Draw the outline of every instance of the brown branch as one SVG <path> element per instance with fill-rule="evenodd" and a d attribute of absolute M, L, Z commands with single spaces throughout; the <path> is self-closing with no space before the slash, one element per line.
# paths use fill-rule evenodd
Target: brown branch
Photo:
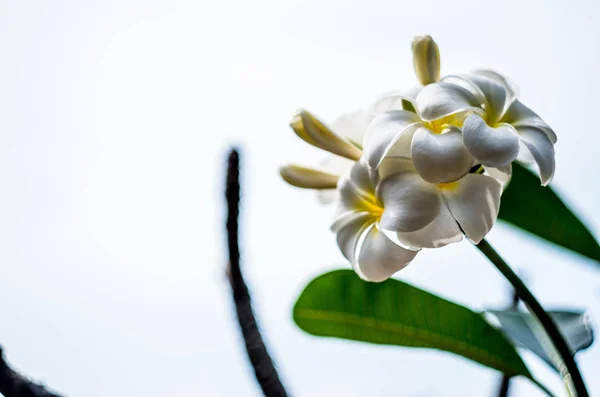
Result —
<path fill-rule="evenodd" d="M 265 396 L 270 397 L 286 397 L 287 393 L 281 381 L 261 335 L 252 309 L 250 295 L 246 284 L 243 278 L 240 267 L 239 236 L 239 223 L 238 225 L 240 194 L 239 171 L 239 154 L 234 148 L 229 155 L 226 185 L 226 196 L 228 213 L 226 226 L 227 230 L 229 257 L 228 275 L 231 286 L 239 324 L 245 343 L 247 353 L 253 367 L 257 381 L 261 387 Z"/>
<path fill-rule="evenodd" d="M 0 394 L 6 397 L 60 397 L 60 396 L 49 391 L 43 386 L 35 383 L 21 374 L 12 369 L 5 360 L 2 348 L 0 345 Z"/>

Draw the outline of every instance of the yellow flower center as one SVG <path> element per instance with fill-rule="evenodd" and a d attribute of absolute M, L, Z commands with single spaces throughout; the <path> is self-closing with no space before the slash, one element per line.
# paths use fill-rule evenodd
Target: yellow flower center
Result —
<path fill-rule="evenodd" d="M 440 119 L 425 122 L 426 127 L 436 134 L 440 134 L 446 131 L 450 127 L 454 126 L 459 128 L 461 128 L 465 118 L 463 114 L 452 114 L 447 116 Z"/>
<path fill-rule="evenodd" d="M 447 124 L 445 121 L 441 120 L 433 120 L 435 121 L 428 122 L 428 126 L 431 131 L 437 134 L 441 134 L 446 128 Z"/>
<path fill-rule="evenodd" d="M 383 215 L 384 209 L 381 202 L 377 199 L 375 195 L 371 193 L 364 192 L 362 193 L 367 193 L 363 196 L 364 200 L 361 201 L 360 206 L 362 211 L 366 211 L 373 215 L 374 217 L 379 218 Z"/>
<path fill-rule="evenodd" d="M 456 190 L 458 187 L 458 181 L 452 181 L 454 182 L 441 183 L 437 185 L 441 190 L 452 191 Z"/>

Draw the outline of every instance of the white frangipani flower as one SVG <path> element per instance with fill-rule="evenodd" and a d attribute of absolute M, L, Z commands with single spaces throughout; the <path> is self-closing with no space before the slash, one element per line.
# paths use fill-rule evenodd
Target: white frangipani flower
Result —
<path fill-rule="evenodd" d="M 395 94 L 382 98 L 376 103 L 375 112 L 381 111 L 368 127 L 364 149 L 364 153 L 370 166 L 376 170 L 387 156 L 397 156 L 411 158 L 419 175 L 428 182 L 435 183 L 451 182 L 465 176 L 474 164 L 472 156 L 464 145 L 460 127 L 467 116 L 472 113 L 484 113 L 478 106 L 477 98 L 467 90 L 459 86 L 442 83 L 435 83 L 426 86 L 421 90 L 415 101 L 415 112 L 397 109 L 393 109 L 394 104 L 399 104 L 400 95 Z M 433 98 L 438 100 L 439 106 L 418 106 L 423 103 L 429 105 Z"/>
<path fill-rule="evenodd" d="M 387 155 L 412 157 L 417 170 L 422 177 L 432 183 L 453 181 L 466 174 L 473 164 L 484 164 L 486 174 L 505 178 L 511 162 L 516 159 L 526 163 L 536 163 L 544 186 L 551 181 L 554 171 L 554 145 L 556 137 L 552 129 L 533 112 L 517 100 L 518 91 L 515 85 L 504 76 L 489 70 L 479 70 L 467 75 L 439 78 L 440 73 L 439 48 L 430 36 L 421 36 L 413 39 L 413 57 L 416 75 L 422 85 L 412 90 L 390 92 L 379 98 L 370 108 L 369 115 L 373 118 L 382 114 L 389 113 L 372 124 L 368 130 L 370 144 L 365 146 L 365 152 L 371 167 L 376 168 Z M 400 153 L 395 147 L 397 142 L 406 147 L 405 141 L 410 142 L 409 153 Z M 402 109 L 414 115 L 402 114 Z"/>
<path fill-rule="evenodd" d="M 478 71 L 469 75 L 444 77 L 440 82 L 430 84 L 422 89 L 414 102 L 414 112 L 403 110 L 410 99 L 395 92 L 379 99 L 372 108 L 372 115 L 380 115 L 369 126 L 367 131 L 368 141 L 363 147 L 371 167 L 377 168 L 387 155 L 411 157 L 419 174 L 426 180 L 433 183 L 448 182 L 459 178 L 466 174 L 472 165 L 481 163 L 490 174 L 495 174 L 494 168 L 506 169 L 514 159 L 527 163 L 536 162 L 543 186 L 552 181 L 555 165 L 553 145 L 556 141 L 556 136 L 551 128 L 536 114 L 518 100 L 516 87 L 504 77 L 492 71 Z M 397 145 L 409 150 L 403 152 L 398 150 Z"/>
<path fill-rule="evenodd" d="M 462 239 L 460 228 L 471 242 L 478 244 L 491 229 L 496 220 L 499 209 L 502 184 L 493 177 L 473 172 L 453 182 L 432 184 L 422 179 L 410 159 L 399 157 L 387 157 L 378 171 L 379 182 L 377 188 L 377 193 L 383 201 L 393 203 L 386 208 L 380 223 L 381 228 L 388 231 L 396 232 L 397 240 L 410 247 L 437 248 Z"/>
<path fill-rule="evenodd" d="M 359 276 L 367 281 L 383 281 L 399 270 L 409 264 L 416 255 L 417 251 L 401 247 L 386 236 L 379 226 L 379 222 L 384 211 L 383 204 L 376 195 L 371 172 L 366 163 L 362 161 L 355 164 L 348 175 L 341 178 L 338 184 L 340 195 L 338 214 L 330 229 L 337 234 L 337 242 L 344 256 L 348 259 Z"/>
<path fill-rule="evenodd" d="M 294 186 L 318 190 L 322 202 L 333 201 L 337 203 L 335 220 L 331 226 L 343 255 L 349 260 L 359 276 L 368 281 L 382 281 L 409 264 L 421 249 L 442 247 L 462 240 L 464 235 L 475 244 L 479 244 L 493 226 L 498 216 L 501 194 L 510 180 L 512 161 L 529 159 L 537 164 L 543 184 L 549 183 L 554 173 L 554 147 L 557 138 L 551 128 L 517 99 L 517 90 L 513 83 L 498 73 L 482 70 L 463 75 L 452 75 L 440 79 L 440 51 L 430 36 L 416 37 L 413 43 L 415 72 L 421 85 L 408 91 L 396 91 L 383 95 L 364 111 L 357 111 L 339 118 L 330 128 L 306 111 L 299 112 L 290 123 L 296 134 L 307 142 L 330 153 L 319 169 L 291 165 L 281 168 L 281 177 Z"/>
<path fill-rule="evenodd" d="M 537 166 L 542 184 L 547 185 L 553 178 L 555 166 L 554 144 L 556 143 L 556 136 L 553 130 L 535 113 L 516 98 L 516 88 L 501 76 L 490 71 L 483 71 L 464 76 L 447 76 L 439 85 L 439 91 L 447 91 L 449 87 L 462 87 L 471 93 L 485 112 L 474 112 L 464 119 L 462 127 L 464 144 L 475 159 L 485 166 L 502 167 L 517 159 L 526 162 L 533 160 Z M 451 100 L 443 96 L 438 96 L 416 105 L 435 107 L 451 106 Z"/>
<path fill-rule="evenodd" d="M 344 255 L 352 264 L 357 273 L 363 278 L 370 281 L 382 281 L 407 265 L 414 257 L 420 248 L 437 248 L 463 240 L 461 228 L 470 240 L 477 244 L 489 232 L 497 217 L 502 189 L 501 184 L 489 176 L 471 173 L 457 181 L 439 184 L 431 184 L 422 179 L 416 171 L 410 159 L 398 157 L 388 157 L 375 174 L 363 160 L 355 164 L 349 175 L 341 178 L 338 184 L 340 199 L 338 214 L 331 228 L 337 234 L 338 244 Z"/>
<path fill-rule="evenodd" d="M 316 189 L 321 191 L 335 189 L 338 193 L 337 215 L 331 229 L 337 234 L 337 241 L 343 253 L 361 277 L 370 281 L 383 281 L 409 263 L 421 248 L 437 248 L 462 240 L 462 228 L 471 241 L 478 242 L 488 232 L 494 223 L 498 212 L 499 198 L 502 189 L 500 183 L 488 176 L 471 173 L 454 182 L 433 184 L 421 179 L 410 158 L 388 156 L 376 171 L 370 168 L 365 157 L 360 155 L 359 160 L 347 159 L 352 165 L 342 178 L 335 174 L 295 165 L 286 166 L 281 169 L 281 175 L 288 182 L 296 187 Z M 300 119 L 296 116 L 292 125 L 297 134 L 306 140 L 332 152 L 352 157 L 361 152 L 357 146 L 349 147 L 350 141 L 334 133 L 308 113 L 303 112 Z M 398 145 L 398 150 L 407 151 Z"/>

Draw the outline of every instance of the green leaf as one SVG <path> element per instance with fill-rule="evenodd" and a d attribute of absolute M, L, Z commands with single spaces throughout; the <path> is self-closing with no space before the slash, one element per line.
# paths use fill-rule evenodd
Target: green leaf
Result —
<path fill-rule="evenodd" d="M 514 347 L 505 336 L 485 321 L 482 315 L 403 282 L 391 279 L 381 283 L 370 283 L 360 280 L 354 272 L 349 270 L 337 270 L 320 276 L 309 283 L 297 301 L 293 312 L 294 320 L 301 329 L 313 335 L 342 338 L 371 343 L 414 347 L 433 348 L 457 354 L 510 375 L 523 375 L 531 379 L 531 375 Z"/>
<path fill-rule="evenodd" d="M 578 218 L 563 202 L 551 188 L 541 186 L 537 176 L 519 164 L 513 162 L 513 170 L 511 182 L 502 196 L 499 218 L 551 242 L 576 252 L 594 260 L 600 261 L 600 246 L 588 229 Z"/>
<path fill-rule="evenodd" d="M 402 99 L 402 102 L 401 100 L 403 110 L 405 110 L 413 113 L 417 113 L 416 110 L 413 105 L 412 102 L 408 101 L 409 100 Z"/>
<path fill-rule="evenodd" d="M 501 331 L 518 346 L 526 348 L 540 357 L 559 373 L 563 363 L 562 359 L 554 349 L 549 339 L 536 318 L 529 313 L 511 309 L 502 311 L 494 310 L 487 311 L 499 321 Z M 549 315 L 553 318 L 574 353 L 585 349 L 591 346 L 594 340 L 592 326 L 588 316 L 582 311 L 548 311 Z"/>

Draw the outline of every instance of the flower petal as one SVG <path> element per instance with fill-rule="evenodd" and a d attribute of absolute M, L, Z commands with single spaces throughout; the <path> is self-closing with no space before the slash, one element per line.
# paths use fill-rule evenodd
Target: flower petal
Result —
<path fill-rule="evenodd" d="M 361 150 L 347 140 L 341 137 L 335 133 L 310 113 L 306 111 L 302 111 L 295 115 L 290 124 L 295 133 L 302 139 L 314 146 L 352 160 L 358 160 L 361 155 Z"/>
<path fill-rule="evenodd" d="M 421 90 L 423 86 L 417 86 L 405 91 L 391 91 L 379 96 L 369 108 L 368 113 L 371 118 L 373 118 L 381 114 L 391 110 L 405 110 L 415 113 L 416 104 L 415 101 L 416 97 Z"/>
<path fill-rule="evenodd" d="M 407 157 L 391 156 L 386 156 L 377 171 L 378 175 L 378 180 L 382 180 L 393 174 L 405 172 L 416 173 L 416 170 L 413 163 L 411 159 Z"/>
<path fill-rule="evenodd" d="M 471 74 L 482 76 L 492 80 L 501 85 L 505 88 L 507 96 L 506 97 L 506 102 L 507 106 L 509 105 L 517 98 L 519 91 L 516 85 L 510 80 L 506 77 L 496 72 L 489 70 L 476 70 Z"/>
<path fill-rule="evenodd" d="M 483 93 L 473 82 L 468 79 L 467 75 L 447 75 L 440 80 L 440 82 L 457 85 L 467 90 L 477 98 L 477 104 L 481 105 L 486 103 L 486 99 Z"/>
<path fill-rule="evenodd" d="M 502 116 L 505 108 L 507 96 L 506 90 L 503 86 L 488 78 L 476 75 L 472 75 L 467 78 L 480 89 L 486 100 L 486 108 L 487 122 L 494 125 Z"/>
<path fill-rule="evenodd" d="M 402 172 L 393 174 L 379 182 L 377 189 L 377 195 L 383 204 L 384 209 L 379 225 L 384 229 L 399 232 L 410 232 L 422 229 L 433 221 L 439 213 L 441 202 L 441 197 L 437 188 L 423 180 L 418 174 L 409 172 Z"/>
<path fill-rule="evenodd" d="M 546 134 L 541 130 L 537 128 L 527 127 L 519 127 L 517 131 L 521 140 L 527 148 L 533 157 L 537 165 L 541 181 L 543 186 L 548 185 L 553 179 L 555 168 L 555 157 L 554 146 Z"/>
<path fill-rule="evenodd" d="M 414 258 L 418 252 L 404 249 L 393 242 L 374 224 L 367 229 L 363 233 L 357 247 L 357 260 L 354 265 L 354 269 L 361 278 L 368 281 L 379 282 L 386 280 L 395 273 L 408 265 Z"/>
<path fill-rule="evenodd" d="M 422 119 L 430 121 L 439 119 L 449 115 L 465 111 L 484 112 L 479 107 L 480 104 L 475 95 L 459 85 L 442 82 L 431 84 L 424 87 L 419 94 L 416 99 L 417 108 Z"/>
<path fill-rule="evenodd" d="M 355 163 L 355 161 L 342 157 L 328 153 L 318 163 L 316 168 L 325 172 L 337 175 L 343 175 L 347 174 Z"/>
<path fill-rule="evenodd" d="M 357 211 L 375 212 L 380 214 L 381 208 L 376 204 L 376 199 L 373 193 L 370 194 L 357 187 L 348 176 L 340 178 L 337 185 L 337 189 L 339 193 L 339 207 L 338 212 L 341 213 Z"/>
<path fill-rule="evenodd" d="M 415 103 L 416 98 L 422 89 L 424 87 L 420 85 L 416 85 L 418 86 L 413 86 L 413 87 L 404 91 L 403 91 L 405 96 L 410 99 L 411 103 L 416 106 Z M 403 110 L 407 110 L 404 103 L 403 106 Z"/>
<path fill-rule="evenodd" d="M 411 248 L 437 248 L 463 240 L 463 235 L 457 223 L 449 211 L 446 205 L 441 205 L 439 214 L 434 221 L 422 229 L 414 232 L 400 232 L 396 233 L 396 238 L 403 244 Z"/>
<path fill-rule="evenodd" d="M 375 190 L 373 176 L 374 172 L 370 169 L 363 156 L 359 161 L 354 164 L 350 171 L 350 178 L 353 184 L 364 193 L 370 196 L 374 196 Z"/>
<path fill-rule="evenodd" d="M 327 154 L 327 156 L 319 162 L 317 168 L 327 173 L 335 175 L 347 175 L 355 163 L 356 162 L 336 155 Z M 325 205 L 333 203 L 339 196 L 336 189 L 324 189 L 317 191 L 317 197 L 320 203 Z"/>
<path fill-rule="evenodd" d="M 364 154 L 371 168 L 377 169 L 384 157 L 395 142 L 404 137 L 404 139 L 411 138 L 417 125 L 420 121 L 417 115 L 411 112 L 400 110 L 393 110 L 385 113 L 379 116 L 372 121 L 367 130 L 366 139 L 364 145 Z"/>
<path fill-rule="evenodd" d="M 519 154 L 516 160 L 525 165 L 530 165 L 535 163 L 535 160 L 527 147 L 521 139 L 520 144 Z"/>
<path fill-rule="evenodd" d="M 521 127 L 533 127 L 541 129 L 548 137 L 553 144 L 555 144 L 557 140 L 556 134 L 554 132 L 538 115 L 518 100 L 515 100 L 507 110 L 505 114 L 500 121 L 501 122 L 511 124 L 516 128 Z"/>
<path fill-rule="evenodd" d="M 332 129 L 336 133 L 361 146 L 362 146 L 367 126 L 367 113 L 363 110 L 355 110 L 357 111 L 342 115 L 332 123 Z"/>
<path fill-rule="evenodd" d="M 474 74 L 467 75 L 452 75 L 445 77 L 442 81 L 449 83 L 458 85 L 472 93 L 477 99 L 479 103 L 485 106 L 486 118 L 488 124 L 495 124 L 501 117 L 505 109 L 507 94 L 505 87 L 488 78 Z"/>
<path fill-rule="evenodd" d="M 335 189 L 324 189 L 322 190 L 318 190 L 317 193 L 317 199 L 320 204 L 325 205 L 329 205 L 338 200 L 339 196 L 339 192 Z"/>
<path fill-rule="evenodd" d="M 357 244 L 361 235 L 367 227 L 375 222 L 375 220 L 369 213 L 361 212 L 348 214 L 335 230 L 337 234 L 336 237 L 338 245 L 344 256 L 354 265 L 356 258 L 355 256 L 356 252 Z"/>
<path fill-rule="evenodd" d="M 428 182 L 433 183 L 439 183 L 457 180 L 469 172 L 473 159 L 463 142 L 462 133 L 457 127 L 451 127 L 448 132 L 441 134 L 435 134 L 428 129 L 421 127 L 415 133 L 412 140 L 411 151 L 413 161 L 416 169 L 421 177 Z"/>
<path fill-rule="evenodd" d="M 477 115 L 470 115 L 465 121 L 462 128 L 464 144 L 473 156 L 484 165 L 494 167 L 504 166 L 515 160 L 519 152 L 519 141 L 516 131 L 511 126 L 504 124 L 496 128 L 489 127 L 483 119 Z"/>
<path fill-rule="evenodd" d="M 495 179 L 485 175 L 475 174 L 467 174 L 464 178 L 451 184 L 447 187 L 442 189 L 442 194 L 444 197 L 452 215 L 457 221 L 471 242 L 476 244 L 480 242 L 492 228 L 496 220 L 500 206 L 500 198 L 502 191 L 502 185 Z"/>
<path fill-rule="evenodd" d="M 512 176 L 512 163 L 502 167 L 486 167 L 483 174 L 491 177 L 495 179 L 502 184 L 504 190 L 508 185 Z"/>
<path fill-rule="evenodd" d="M 408 127 L 401 135 L 388 148 L 383 158 L 380 163 L 383 162 L 385 158 L 390 157 L 401 157 L 409 159 L 411 158 L 411 147 L 413 136 L 416 131 L 422 124 L 418 123 Z"/>
<path fill-rule="evenodd" d="M 337 185 L 337 181 L 339 180 L 339 176 L 327 173 L 310 168 L 294 165 L 289 165 L 280 168 L 280 175 L 286 182 L 296 187 L 314 189 L 335 189 Z"/>
<path fill-rule="evenodd" d="M 370 169 L 363 157 L 357 162 L 355 162 L 348 172 L 341 177 L 336 190 L 339 196 L 341 207 L 339 212 L 353 211 L 357 210 L 362 211 L 381 212 L 381 208 L 377 204 L 377 200 L 375 196 L 374 179 L 374 173 Z"/>

